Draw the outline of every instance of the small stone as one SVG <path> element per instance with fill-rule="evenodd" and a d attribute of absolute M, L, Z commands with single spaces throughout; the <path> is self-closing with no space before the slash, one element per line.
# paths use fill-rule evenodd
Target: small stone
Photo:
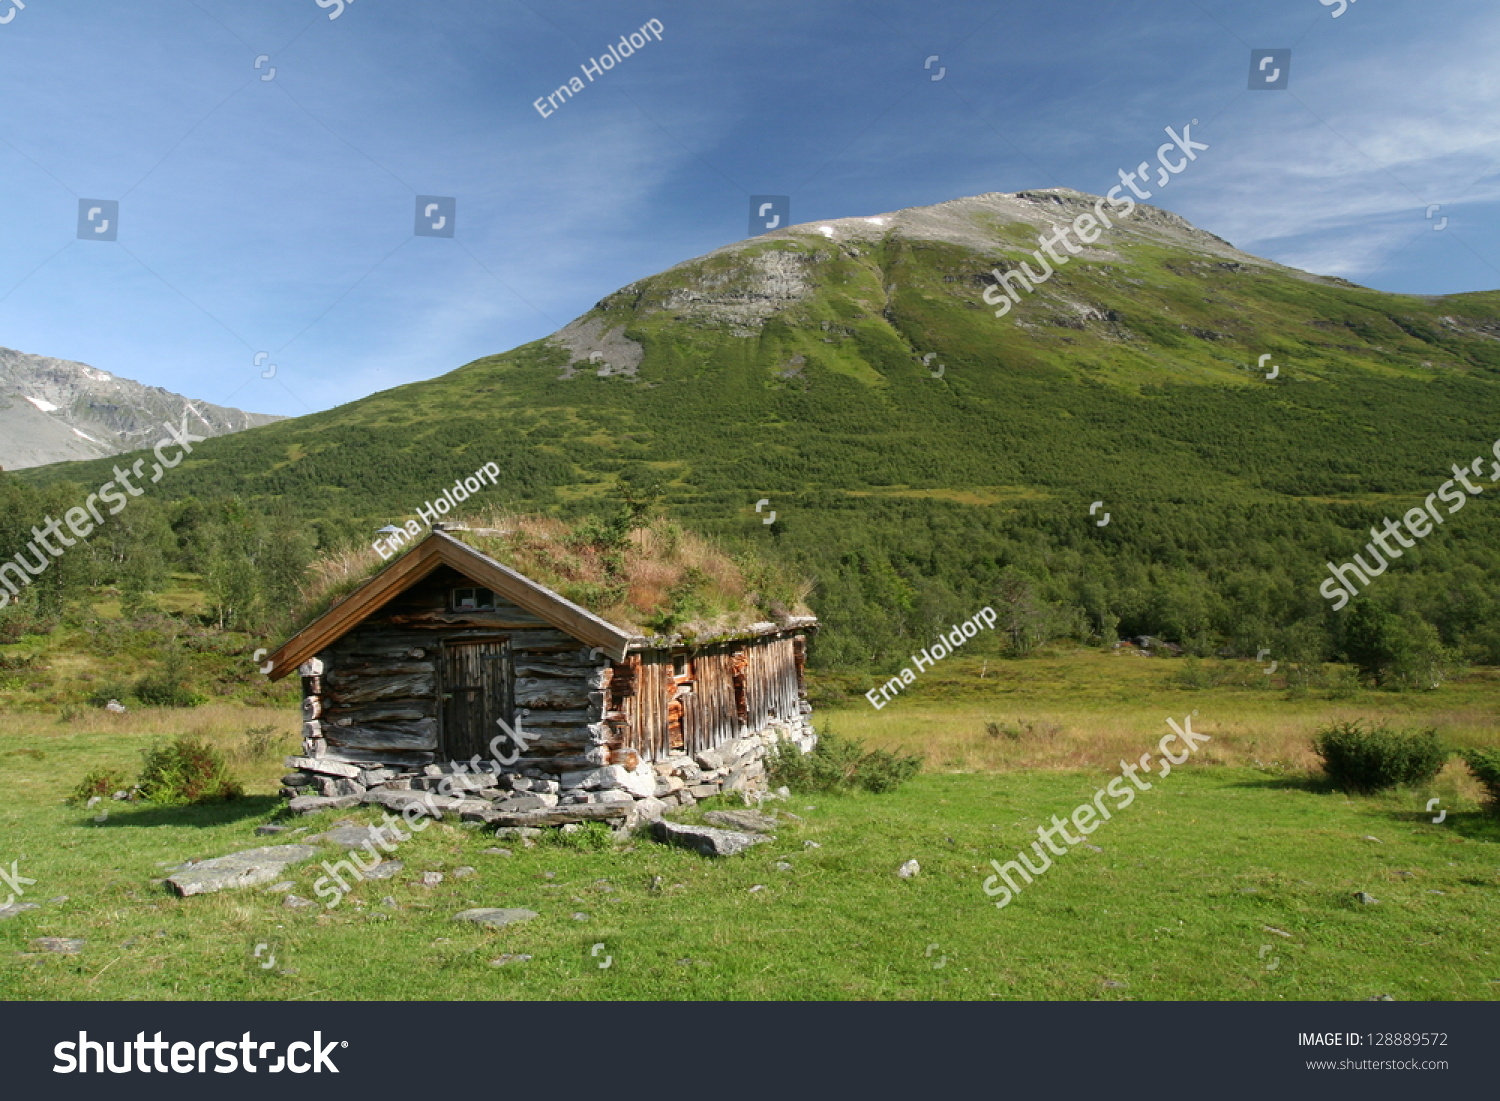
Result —
<path fill-rule="evenodd" d="M 282 833 L 287 831 L 288 827 L 282 825 L 270 824 L 266 824 L 257 827 L 254 831 L 256 835 L 263 836 L 270 836 Z"/>
<path fill-rule="evenodd" d="M 1362 890 L 1355 895 L 1356 900 L 1363 904 L 1372 904 L 1377 903 L 1380 901 Z"/>
<path fill-rule="evenodd" d="M 1361 840 L 1377 843 L 1384 843 L 1379 838 L 1369 835 L 1362 835 Z"/>
<path fill-rule="evenodd" d="M 1263 931 L 1287 938 L 1292 938 L 1293 934 L 1274 927 L 1262 926 Z"/>
<path fill-rule="evenodd" d="M 107 712 L 118 714 L 123 714 L 127 712 L 127 708 L 117 700 L 113 699 L 106 702 L 105 708 Z"/>
<path fill-rule="evenodd" d="M 539 914 L 528 909 L 518 908 L 478 908 L 462 911 L 454 916 L 454 920 L 471 922 L 491 927 L 499 927 L 535 918 Z"/>
<path fill-rule="evenodd" d="M 550 880 L 556 878 L 556 873 L 552 871 L 546 871 L 543 873 L 543 877 Z"/>
<path fill-rule="evenodd" d="M 793 870 L 793 865 L 784 861 L 778 861 L 775 865 L 776 870 L 785 872 Z"/>
<path fill-rule="evenodd" d="M 749 892 L 753 893 L 761 891 L 765 889 L 764 885 L 757 884 L 749 888 Z"/>
<path fill-rule="evenodd" d="M 395 899 L 391 896 L 386 896 L 381 899 L 380 906 L 390 909 L 395 909 L 398 905 Z"/>
<path fill-rule="evenodd" d="M 379 880 L 393 877 L 404 869 L 404 863 L 400 861 L 383 861 L 366 871 L 362 872 L 362 878 L 368 880 Z"/>
<path fill-rule="evenodd" d="M 1102 848 L 1092 844 L 1086 843 L 1082 846 L 1093 851 L 1101 853 L 1104 851 Z"/>
<path fill-rule="evenodd" d="M 654 875 L 648 887 L 648 890 L 655 891 L 660 891 L 664 882 L 664 878 L 660 875 Z"/>
<path fill-rule="evenodd" d="M 582 912 L 574 912 L 571 916 L 574 921 L 585 921 L 589 920 L 589 914 Z"/>
<path fill-rule="evenodd" d="M 904 879 L 909 879 L 920 873 L 920 865 L 914 858 L 904 863 L 897 871 L 898 876 Z"/>
<path fill-rule="evenodd" d="M 1447 893 L 1441 890 L 1431 889 L 1426 892 L 1430 894 L 1440 895 L 1444 895 Z"/>
<path fill-rule="evenodd" d="M 62 895 L 63 896 L 58 896 L 48 900 L 48 904 L 59 905 L 69 901 L 70 896 Z"/>
<path fill-rule="evenodd" d="M 295 885 L 294 881 L 282 881 L 266 888 L 266 893 L 283 893 L 292 890 Z"/>
<path fill-rule="evenodd" d="M 288 894 L 283 901 L 283 907 L 290 909 L 298 909 L 318 905 L 313 901 L 292 894 Z"/>
<path fill-rule="evenodd" d="M 822 847 L 820 843 L 808 840 L 803 842 L 804 849 L 817 849 Z"/>
<path fill-rule="evenodd" d="M 486 855 L 510 857 L 514 855 L 511 849 L 496 847 L 492 847 L 481 850 L 481 855 Z"/>
<path fill-rule="evenodd" d="M 31 940 L 31 947 L 40 951 L 67 954 L 78 954 L 87 942 L 83 939 L 52 937 L 44 937 Z"/>
<path fill-rule="evenodd" d="M 467 878 L 476 874 L 476 869 L 470 866 L 462 866 L 453 870 L 452 875 L 455 879 Z"/>
<path fill-rule="evenodd" d="M 440 872 L 429 871 L 422 873 L 420 882 L 423 887 L 432 888 L 436 887 L 443 881 L 444 877 Z"/>
<path fill-rule="evenodd" d="M 1124 988 L 1128 985 L 1124 982 L 1113 980 L 1104 980 L 1102 984 L 1104 987 L 1112 989 L 1119 989 Z"/>
<path fill-rule="evenodd" d="M 495 967 L 504 966 L 511 963 L 520 963 L 530 961 L 533 957 L 529 954 L 505 954 L 490 961 L 490 966 Z"/>
<path fill-rule="evenodd" d="M 1394 997 L 1388 994 L 1381 994 L 1365 1000 L 1370 1001 L 1387 1001 L 1392 1002 L 1396 1000 Z"/>

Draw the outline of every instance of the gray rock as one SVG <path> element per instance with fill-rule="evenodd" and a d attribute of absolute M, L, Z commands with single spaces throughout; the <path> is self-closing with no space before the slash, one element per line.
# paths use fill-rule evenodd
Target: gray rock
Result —
<path fill-rule="evenodd" d="M 460 797 L 439 795 L 431 792 L 399 791 L 383 788 L 366 792 L 359 800 L 367 804 L 381 806 L 395 814 L 405 814 L 410 806 L 416 808 L 410 813 L 441 819 L 446 811 L 456 811 L 466 802 Z"/>
<path fill-rule="evenodd" d="M 84 939 L 53 937 L 42 937 L 29 942 L 32 948 L 40 951 L 67 954 L 78 954 L 87 943 Z"/>
<path fill-rule="evenodd" d="M 404 862 L 397 860 L 388 860 L 380 863 L 362 873 L 362 878 L 366 880 L 379 880 L 391 878 L 404 869 Z"/>
<path fill-rule="evenodd" d="M 733 830 L 756 833 L 769 833 L 775 830 L 777 823 L 775 819 L 756 811 L 748 810 L 716 810 L 706 812 L 703 816 L 705 821 L 713 825 Z"/>
<path fill-rule="evenodd" d="M 657 840 L 692 849 L 706 856 L 725 856 L 738 854 L 757 844 L 768 841 L 769 837 L 704 826 L 680 824 L 661 819 L 652 824 L 652 831 Z"/>
<path fill-rule="evenodd" d="M 434 888 L 443 882 L 444 877 L 442 873 L 433 871 L 427 871 L 422 874 L 420 882 L 423 887 Z"/>
<path fill-rule="evenodd" d="M 39 909 L 39 904 L 24 902 L 20 902 L 9 905 L 0 908 L 0 920 L 4 920 L 15 916 L 25 911 Z"/>
<path fill-rule="evenodd" d="M 478 908 L 462 911 L 454 916 L 454 920 L 470 922 L 491 927 L 500 927 L 532 919 L 538 916 L 536 912 L 522 908 Z"/>
<path fill-rule="evenodd" d="M 1356 892 L 1355 899 L 1362 904 L 1371 904 L 1378 903 L 1379 900 L 1363 891 Z"/>
<path fill-rule="evenodd" d="M 284 908 L 293 909 L 298 909 L 316 906 L 316 902 L 292 894 L 288 894 L 283 901 Z"/>
<path fill-rule="evenodd" d="M 695 754 L 694 758 L 697 764 L 705 771 L 711 771 L 721 769 L 725 766 L 725 760 L 723 754 L 717 750 L 710 749 Z"/>
<path fill-rule="evenodd" d="M 571 916 L 574 921 L 585 921 L 589 920 L 589 914 L 582 912 L 574 912 Z"/>
<path fill-rule="evenodd" d="M 302 795 L 291 799 L 288 804 L 289 811 L 296 814 L 310 814 L 331 809 L 344 809 L 358 805 L 362 797 L 351 795 L 336 797 L 327 797 L 311 795 Z"/>
<path fill-rule="evenodd" d="M 495 967 L 504 966 L 511 963 L 518 963 L 530 961 L 533 957 L 529 954 L 504 954 L 490 961 L 490 966 Z"/>
<path fill-rule="evenodd" d="M 463 866 L 455 868 L 451 874 L 453 878 L 457 879 L 470 877 L 476 874 L 476 869 L 470 866 Z"/>
<path fill-rule="evenodd" d="M 920 865 L 914 858 L 904 863 L 897 871 L 898 876 L 904 879 L 908 879 L 913 877 L 920 873 Z"/>
<path fill-rule="evenodd" d="M 754 893 L 759 892 L 765 890 L 765 885 L 757 884 L 748 889 L 750 893 Z"/>
<path fill-rule="evenodd" d="M 557 797 L 546 794 L 523 793 L 515 795 L 497 802 L 493 806 L 494 810 L 501 813 L 513 813 L 549 809 L 557 805 Z"/>
<path fill-rule="evenodd" d="M 808 840 L 803 842 L 804 849 L 817 849 L 822 847 L 820 843 Z"/>
<path fill-rule="evenodd" d="M 533 839 L 541 836 L 543 832 L 541 828 L 525 826 L 504 826 L 495 828 L 494 834 L 498 838 Z"/>
<path fill-rule="evenodd" d="M 784 861 L 778 861 L 775 865 L 776 870 L 781 871 L 793 871 L 793 865 Z"/>
<path fill-rule="evenodd" d="M 695 799 L 707 799 L 719 794 L 720 788 L 715 784 L 697 784 L 684 790 Z"/>
<path fill-rule="evenodd" d="M 249 887 L 278 880 L 287 866 L 312 858 L 318 852 L 313 846 L 302 844 L 289 844 L 252 849 L 188 865 L 165 880 L 181 897 L 215 892 L 223 889 Z"/>
<path fill-rule="evenodd" d="M 508 857 L 514 856 L 512 850 L 506 848 L 496 847 L 492 847 L 481 850 L 481 855 L 503 856 Z"/>
<path fill-rule="evenodd" d="M 283 893 L 292 890 L 295 886 L 294 881 L 286 880 L 272 885 L 266 889 L 266 893 Z"/>
<path fill-rule="evenodd" d="M 288 827 L 282 825 L 266 824 L 257 827 L 254 832 L 259 836 L 273 836 L 287 831 Z"/>
<path fill-rule="evenodd" d="M 323 833 L 313 835 L 305 839 L 308 843 L 325 842 L 349 849 L 368 848 L 372 853 L 379 851 L 383 842 L 387 845 L 406 840 L 408 835 L 397 829 L 371 826 L 351 826 L 338 827 Z"/>

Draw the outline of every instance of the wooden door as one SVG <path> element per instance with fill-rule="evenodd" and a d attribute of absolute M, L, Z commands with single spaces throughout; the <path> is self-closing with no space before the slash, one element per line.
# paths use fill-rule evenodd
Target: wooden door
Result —
<path fill-rule="evenodd" d="M 439 755 L 450 760 L 467 760 L 476 755 L 486 760 L 490 757 L 489 746 L 494 738 L 506 732 L 498 720 L 513 723 L 513 681 L 508 640 L 445 643 L 443 652 L 442 717 Z M 515 752 L 507 740 L 503 752 Z"/>

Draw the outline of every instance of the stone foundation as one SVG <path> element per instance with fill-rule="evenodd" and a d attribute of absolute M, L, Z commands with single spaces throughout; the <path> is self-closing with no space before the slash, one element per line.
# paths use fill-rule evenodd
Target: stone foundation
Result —
<path fill-rule="evenodd" d="M 310 813 L 365 804 L 382 806 L 393 812 L 448 817 L 506 827 L 556 826 L 599 819 L 631 827 L 660 817 L 665 811 L 733 790 L 752 794 L 766 790 L 765 756 L 779 740 L 791 740 L 805 753 L 816 744 L 816 735 L 805 719 L 792 723 L 775 722 L 763 731 L 693 755 L 680 753 L 658 762 L 642 762 L 629 750 L 613 754 L 626 763 L 560 770 L 544 761 L 520 761 L 508 767 L 495 761 L 433 763 L 419 766 L 360 764 L 314 755 L 287 758 L 287 765 L 296 770 L 284 777 L 281 792 L 295 813 Z"/>

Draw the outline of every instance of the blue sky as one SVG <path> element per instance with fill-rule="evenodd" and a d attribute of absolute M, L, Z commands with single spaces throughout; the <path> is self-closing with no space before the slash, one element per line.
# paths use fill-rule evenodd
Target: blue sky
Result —
<path fill-rule="evenodd" d="M 793 222 L 885 212 L 985 192 L 1063 185 L 1101 194 L 1193 118 L 1193 139 L 1211 146 L 1154 201 L 1252 253 L 1393 292 L 1442 293 L 1500 288 L 1500 15 L 1494 0 L 1356 0 L 1340 6 L 1318 0 L 771 0 L 420 0 L 195 0 L 0 0 L 0 130 L 0 345 L 68 359 L 219 404 L 295 416 L 445 371 L 553 332 L 619 286 L 746 235 L 751 194 L 789 194 Z M 580 66 L 654 18 L 663 35 L 589 83 Z M 457 199 L 453 238 L 413 235 L 417 194 Z M 1292 49 L 1286 90 L 1248 89 L 1252 49 Z M 81 199 L 119 201 L 117 241 L 77 239 Z M 532 104 L 576 75 L 586 88 L 544 119 Z"/>

